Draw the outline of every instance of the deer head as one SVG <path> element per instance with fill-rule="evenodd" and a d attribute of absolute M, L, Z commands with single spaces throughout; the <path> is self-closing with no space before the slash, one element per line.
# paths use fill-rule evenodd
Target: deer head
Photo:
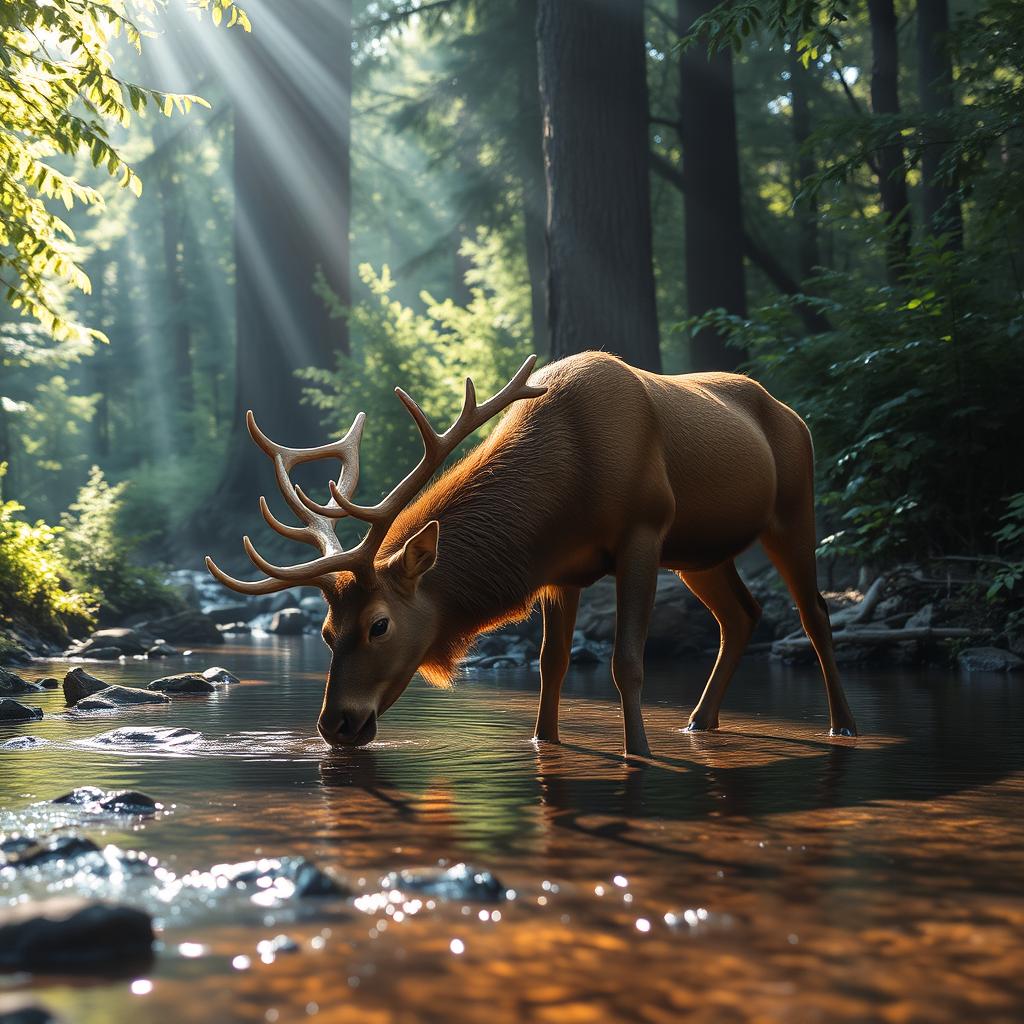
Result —
<path fill-rule="evenodd" d="M 242 539 L 246 554 L 267 577 L 251 582 L 230 577 L 207 556 L 206 567 L 223 585 L 243 594 L 267 594 L 296 586 L 319 586 L 329 606 L 321 632 L 333 655 L 318 726 L 321 736 L 332 745 L 360 746 L 375 738 L 377 718 L 398 699 L 444 631 L 437 604 L 419 583 L 437 559 L 440 531 L 438 521 L 428 522 L 387 559 L 377 556 L 393 524 L 454 449 L 477 428 L 517 400 L 541 396 L 546 389 L 526 383 L 537 357 L 530 355 L 510 382 L 488 401 L 478 405 L 472 380 L 467 378 L 463 408 L 453 425 L 441 435 L 433 429 L 422 410 L 401 388 L 394 389 L 419 429 L 425 451 L 419 463 L 375 506 L 360 506 L 351 501 L 359 479 L 359 451 L 365 416 L 360 412 L 342 439 L 314 448 L 288 448 L 271 441 L 258 427 L 250 410 L 246 422 L 254 442 L 272 459 L 279 488 L 287 505 L 303 525 L 294 527 L 276 519 L 263 496 L 258 501 L 264 519 L 278 534 L 319 548 L 320 557 L 290 566 L 273 565 L 258 553 L 247 536 Z M 300 463 L 336 457 L 342 465 L 337 481 L 329 481 L 330 500 L 321 506 L 290 480 L 290 471 Z M 350 516 L 370 525 L 357 546 L 345 551 L 335 533 L 338 520 Z"/>

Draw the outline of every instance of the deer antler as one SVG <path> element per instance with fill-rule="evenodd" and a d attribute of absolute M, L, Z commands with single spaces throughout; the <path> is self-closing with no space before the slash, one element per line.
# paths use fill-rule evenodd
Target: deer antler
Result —
<path fill-rule="evenodd" d="M 213 576 L 228 587 L 245 594 L 266 594 L 298 585 L 328 586 L 330 573 L 349 570 L 364 579 L 372 579 L 375 558 L 393 522 L 456 447 L 477 428 L 516 401 L 541 396 L 547 389 L 526 384 L 537 357 L 531 354 L 508 384 L 489 400 L 478 406 L 473 381 L 467 377 L 465 400 L 457 420 L 442 435 L 436 432 L 417 403 L 400 388 L 394 389 L 419 429 L 425 451 L 419 463 L 387 496 L 374 506 L 361 506 L 350 501 L 359 477 L 359 449 L 365 416 L 359 413 L 344 438 L 316 448 L 294 449 L 275 444 L 257 426 L 250 410 L 247 414 L 247 424 L 254 441 L 274 460 L 277 482 L 288 505 L 305 525 L 301 527 L 288 526 L 276 520 L 263 497 L 259 507 L 268 524 L 282 535 L 320 547 L 321 558 L 289 566 L 276 566 L 259 555 L 247 536 L 242 539 L 247 555 L 268 577 L 254 582 L 240 581 L 223 572 L 208 556 L 205 563 Z M 337 457 L 343 466 L 337 481 L 329 481 L 331 499 L 325 506 L 312 501 L 289 477 L 290 470 L 299 464 L 329 457 Z M 335 533 L 336 521 L 349 516 L 371 524 L 368 532 L 354 548 L 343 550 Z"/>

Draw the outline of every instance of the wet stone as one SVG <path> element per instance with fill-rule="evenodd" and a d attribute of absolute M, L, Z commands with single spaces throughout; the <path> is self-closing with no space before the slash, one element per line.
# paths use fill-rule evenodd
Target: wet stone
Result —
<path fill-rule="evenodd" d="M 141 910 L 109 903 L 93 903 L 77 898 L 61 898 L 20 904 L 0 909 L 0 969 L 11 971 L 47 971 L 86 970 L 118 973 L 151 959 L 154 936 L 150 917 Z"/>
<path fill-rule="evenodd" d="M 41 719 L 44 715 L 41 708 L 27 706 L 9 698 L 1 698 L 0 703 L 0 722 L 13 722 L 35 720 Z"/>
<path fill-rule="evenodd" d="M 18 751 L 23 750 L 35 749 L 42 746 L 48 745 L 49 741 L 40 737 L 30 736 L 18 736 L 6 740 L 0 743 L 0 750 Z"/>
<path fill-rule="evenodd" d="M 980 647 L 963 650 L 957 658 L 960 666 L 969 672 L 1016 672 L 1024 670 L 1024 659 L 1007 650 L 991 647 Z"/>
<path fill-rule="evenodd" d="M 0 696 L 13 696 L 40 691 L 41 687 L 36 684 L 27 681 L 13 672 L 0 668 Z"/>
<path fill-rule="evenodd" d="M 459 863 L 446 869 L 438 867 L 407 869 L 390 873 L 380 880 L 383 889 L 397 889 L 403 892 L 422 894 L 453 901 L 495 902 L 505 899 L 506 888 L 490 871 L 478 869 L 464 863 Z"/>
<path fill-rule="evenodd" d="M 86 786 L 80 787 L 52 800 L 53 804 L 61 805 L 68 804 L 77 805 L 91 812 L 104 812 L 117 815 L 151 815 L 162 809 L 163 805 L 144 793 L 130 790 L 106 791 L 96 787 Z"/>
<path fill-rule="evenodd" d="M 202 733 L 182 727 L 154 727 L 128 726 L 95 736 L 93 742 L 112 746 L 126 746 L 160 744 L 165 745 L 184 745 L 202 739 Z"/>
<path fill-rule="evenodd" d="M 72 835 L 59 835 L 37 840 L 18 837 L 0 843 L 0 853 L 4 856 L 5 866 L 21 869 L 62 862 L 68 862 L 87 855 L 99 853 L 99 847 L 88 838 Z"/>
<path fill-rule="evenodd" d="M 91 674 L 81 667 L 76 667 L 66 674 L 63 681 L 63 690 L 67 706 L 73 706 L 84 698 L 92 695 L 108 687 L 109 683 Z"/>
<path fill-rule="evenodd" d="M 208 875 L 213 886 L 217 886 L 222 879 L 239 889 L 253 888 L 263 890 L 277 887 L 281 889 L 281 895 L 295 895 L 301 897 L 332 896 L 345 896 L 349 893 L 332 877 L 304 858 L 295 855 L 278 858 L 266 858 L 256 861 L 215 865 L 206 873 L 192 876 L 192 884 L 202 884 Z M 278 886 L 283 881 L 286 886 Z"/>
<path fill-rule="evenodd" d="M 5 1009 L 0 1009 L 0 1024 L 59 1024 L 59 1019 L 44 1007 L 34 1004 L 23 1004 L 13 1008 Z"/>
<path fill-rule="evenodd" d="M 175 648 L 163 642 L 159 642 L 150 647 L 147 652 L 147 656 L 151 659 L 158 659 L 168 657 L 176 656 L 181 653 Z"/>
<path fill-rule="evenodd" d="M 286 608 L 274 614 L 269 626 L 269 632 L 282 636 L 301 635 L 304 631 L 306 624 L 306 616 L 300 608 Z"/>
<path fill-rule="evenodd" d="M 216 666 L 205 669 L 202 673 L 202 677 L 209 682 L 215 684 L 236 684 L 240 682 L 239 678 L 224 668 L 219 666 Z"/>
<path fill-rule="evenodd" d="M 76 709 L 84 711 L 99 710 L 110 710 L 120 707 L 150 704 L 160 704 L 169 703 L 169 698 L 162 694 L 151 692 L 144 689 L 111 685 L 80 701 L 75 705 Z"/>
<path fill-rule="evenodd" d="M 214 691 L 215 686 L 200 675 L 192 673 L 184 673 L 159 678 L 149 683 L 147 690 L 175 694 L 207 694 Z"/>
<path fill-rule="evenodd" d="M 55 677 L 38 677 L 35 681 L 38 686 L 43 689 L 57 689 L 61 685 L 60 680 Z"/>

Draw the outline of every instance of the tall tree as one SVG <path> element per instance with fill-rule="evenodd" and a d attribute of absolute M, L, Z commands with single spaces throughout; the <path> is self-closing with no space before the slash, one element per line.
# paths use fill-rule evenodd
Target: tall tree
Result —
<path fill-rule="evenodd" d="M 289 6 L 286 18 L 271 0 L 257 0 L 247 6 L 254 32 L 235 41 L 233 73 L 234 145 L 237 356 L 234 437 L 220 490 L 225 508 L 241 493 L 251 493 L 253 473 L 265 480 L 267 460 L 251 445 L 243 423 L 244 410 L 252 408 L 263 430 L 287 443 L 304 444 L 315 440 L 320 431 L 317 415 L 300 404 L 302 386 L 294 374 L 300 367 L 333 365 L 337 353 L 349 351 L 347 321 L 330 317 L 327 306 L 313 288 L 319 274 L 345 307 L 351 302 L 349 237 L 351 104 L 352 0 L 298 0 Z"/>
<path fill-rule="evenodd" d="M 952 64 L 948 47 L 949 19 L 948 0 L 917 0 L 917 39 L 920 101 L 923 112 L 931 118 L 937 118 L 954 103 Z M 943 143 L 941 131 L 936 131 L 936 124 L 929 124 L 927 143 L 922 151 L 921 164 L 925 220 L 931 230 L 937 233 L 948 232 L 952 246 L 959 248 L 962 243 L 962 213 L 955 186 L 950 174 L 942 166 L 948 147 Z"/>
<path fill-rule="evenodd" d="M 638 366 L 658 371 L 661 366 L 653 270 L 649 172 L 648 109 L 643 0 L 539 0 L 537 30 L 547 195 L 548 318 L 553 358 L 589 349 L 607 349 Z"/>
<path fill-rule="evenodd" d="M 888 229 L 886 264 L 890 280 L 897 281 L 906 267 L 911 237 L 911 221 L 903 149 L 898 141 L 889 141 L 879 149 L 876 160 L 882 210 Z M 897 21 L 893 0 L 867 0 L 872 44 L 871 102 L 874 115 L 893 116 L 900 113 L 898 78 L 899 60 Z"/>
<path fill-rule="evenodd" d="M 682 52 L 680 62 L 680 106 L 679 125 L 683 152 L 686 277 L 688 311 L 693 317 L 718 307 L 741 317 L 747 313 L 743 256 L 744 240 L 731 49 L 724 47 L 709 55 L 699 41 Z M 691 350 L 692 370 L 733 370 L 742 359 L 742 352 L 726 345 L 724 337 L 708 327 L 694 335 Z M 716 0 L 677 0 L 677 15 L 680 34 L 688 34 L 695 20 L 716 7 Z"/>
<path fill-rule="evenodd" d="M 794 212 L 797 224 L 799 273 L 802 280 L 811 275 L 821 262 L 818 235 L 818 205 L 814 191 L 804 191 L 815 170 L 814 157 L 808 146 L 811 133 L 811 116 L 808 91 L 810 74 L 796 54 L 795 48 L 791 47 L 789 57 L 790 84 L 792 101 L 792 125 L 796 154 L 793 170 Z"/>

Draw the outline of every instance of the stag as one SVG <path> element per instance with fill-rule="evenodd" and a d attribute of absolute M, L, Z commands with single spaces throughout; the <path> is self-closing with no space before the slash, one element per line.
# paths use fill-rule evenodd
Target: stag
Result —
<path fill-rule="evenodd" d="M 733 559 L 758 539 L 789 587 L 823 673 L 832 735 L 856 735 L 834 658 L 828 613 L 816 582 L 812 443 L 801 417 L 746 376 L 723 373 L 662 376 L 638 370 L 605 353 L 589 352 L 554 362 L 531 376 L 536 357 L 530 357 L 505 387 L 481 405 L 468 378 L 462 411 L 445 433 L 437 433 L 412 397 L 395 388 L 423 438 L 423 458 L 386 497 L 371 507 L 354 503 L 365 414 L 359 413 L 343 438 L 316 448 L 287 448 L 268 439 L 248 412 L 247 426 L 256 444 L 272 459 L 282 496 L 302 526 L 284 524 L 258 499 L 263 517 L 276 532 L 318 548 L 321 556 L 297 565 L 273 565 L 244 538 L 247 555 L 267 578 L 250 582 L 231 577 L 207 557 L 208 570 L 225 585 L 243 594 L 265 594 L 300 585 L 318 585 L 328 602 L 322 635 L 333 654 L 317 730 L 331 745 L 360 746 L 375 738 L 378 719 L 400 696 L 418 670 L 433 685 L 447 686 L 478 635 L 526 617 L 539 600 L 543 617 L 537 740 L 557 742 L 559 702 L 581 590 L 606 574 L 615 574 L 617 606 L 612 672 L 621 702 L 626 755 L 650 756 L 641 709 L 644 648 L 659 567 L 670 568 L 714 615 L 722 633 L 717 660 L 687 728 L 715 730 L 725 692 L 761 612 L 737 571 Z M 311 499 L 289 476 L 297 465 L 330 457 L 342 464 L 326 505 Z M 511 410 L 485 440 L 420 494 L 457 445 L 507 407 Z M 345 551 L 334 530 L 346 516 L 369 524 L 363 539 Z"/>

